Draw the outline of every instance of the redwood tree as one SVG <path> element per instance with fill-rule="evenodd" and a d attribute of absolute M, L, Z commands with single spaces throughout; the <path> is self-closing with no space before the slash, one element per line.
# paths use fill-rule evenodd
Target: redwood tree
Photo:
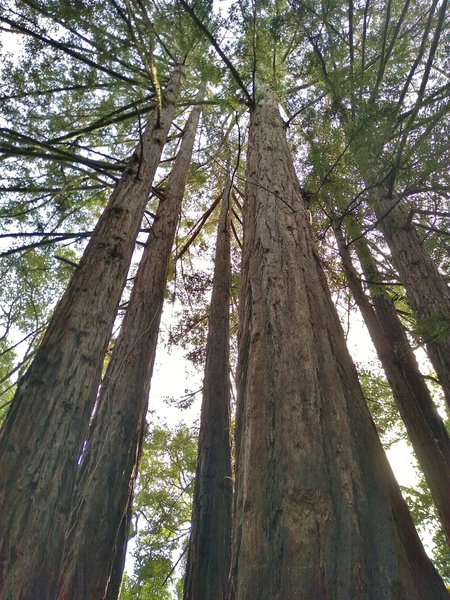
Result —
<path fill-rule="evenodd" d="M 444 586 L 424 552 L 393 477 L 370 418 L 312 240 L 308 219 L 285 136 L 285 129 L 273 93 L 259 89 L 259 99 L 251 114 L 247 163 L 242 284 L 240 307 L 237 437 L 237 484 L 236 525 L 233 572 L 234 597 L 238 600 L 259 598 L 293 600 L 300 592 L 306 598 L 423 599 L 448 598 Z"/>
<path fill-rule="evenodd" d="M 437 411 L 430 393 L 422 376 L 412 349 L 393 302 L 388 296 L 377 268 L 364 239 L 360 238 L 355 244 L 365 280 L 369 282 L 370 300 L 364 292 L 361 281 L 361 277 L 353 265 L 351 255 L 340 228 L 336 225 L 335 233 L 349 288 L 363 317 L 384 370 L 416 455 L 426 478 L 448 539 L 450 540 L 450 439 L 445 426 Z M 358 229 L 354 224 L 349 227 L 356 237 Z"/>
<path fill-rule="evenodd" d="M 450 409 L 450 290 L 444 278 L 431 258 L 409 217 L 409 211 L 402 201 L 391 197 L 387 193 L 379 197 L 375 197 L 373 205 L 387 244 L 389 245 L 393 262 L 402 280 L 411 306 L 417 316 L 419 331 L 426 344 L 429 356 L 445 395 L 447 403 Z"/>
<path fill-rule="evenodd" d="M 57 307 L 41 344 L 30 367 L 19 383 L 12 405 L 0 433 L 0 513 L 2 536 L 0 543 L 0 556 L 2 591 L 18 600 L 51 597 L 54 593 L 65 535 L 68 507 L 76 476 L 79 457 L 86 436 L 100 381 L 102 365 L 143 215 L 168 131 L 175 113 L 176 99 L 183 71 L 181 66 L 175 68 L 172 78 L 164 94 L 164 103 L 161 110 L 153 116 L 116 186 L 67 289 Z M 29 418 L 39 405 L 39 420 Z"/>
<path fill-rule="evenodd" d="M 231 516 L 232 494 L 230 439 L 229 323 L 230 286 L 231 282 L 230 239 L 231 182 L 229 178 L 223 192 L 220 215 L 218 224 L 213 286 L 209 318 L 202 406 L 198 447 L 198 461 L 195 480 L 191 529 L 183 598 L 187 600 L 228 600 L 228 584 L 231 550 Z"/>
<path fill-rule="evenodd" d="M 80 597 L 89 600 L 98 600 L 105 597 L 116 554 L 122 555 L 127 531 L 128 513 L 132 500 L 134 483 L 136 478 L 148 405 L 148 400 L 170 258 L 190 164 L 201 108 L 196 107 L 187 121 L 178 155 L 173 166 L 140 263 L 122 327 L 100 388 L 95 425 L 87 441 L 88 449 L 82 461 L 73 501 L 63 563 L 60 572 L 60 588 L 57 597 L 63 600 Z M 97 544 L 92 545 L 93 536 Z"/>
<path fill-rule="evenodd" d="M 437 168 L 434 154 L 440 150 L 442 132 L 438 130 L 448 110 L 447 84 L 432 73 L 441 71 L 439 60 L 448 1 L 433 0 L 425 19 L 419 18 L 414 3 L 389 1 L 380 5 L 379 19 L 372 23 L 369 4 L 363 11 L 352 6 L 348 13 L 349 43 L 344 42 L 345 38 L 338 2 L 330 8 L 331 16 L 322 12 L 313 16 L 315 34 L 300 18 L 300 26 L 304 28 L 318 64 L 317 70 L 327 94 L 330 107 L 328 117 L 338 122 L 345 139 L 345 148 L 328 175 L 332 173 L 345 154 L 351 154 L 351 160 L 356 167 L 356 175 L 365 184 L 361 195 L 369 212 L 375 216 L 367 227 L 381 230 L 393 264 L 398 273 L 417 321 L 417 332 L 425 343 L 429 357 L 450 408 L 450 290 L 445 277 L 434 260 L 412 221 L 415 206 L 408 201 L 405 192 L 415 179 L 425 188 L 432 179 L 445 180 L 447 144 L 443 143 L 443 163 L 441 169 Z M 361 48 L 352 34 L 358 26 L 362 29 Z M 327 44 L 317 33 L 323 27 L 327 29 Z M 429 151 L 430 157 L 421 162 L 424 147 Z M 335 20 L 339 23 L 337 29 L 332 29 L 329 22 Z M 371 60 L 377 52 L 376 67 L 372 69 Z M 294 4 L 300 7 L 305 4 L 301 1 L 295 0 Z M 347 210 L 352 211 L 355 207 L 351 201 Z M 359 55 L 362 63 L 356 63 Z M 417 80 L 417 89 L 412 83 Z"/>
<path fill-rule="evenodd" d="M 2 27 L 30 41 L 19 71 L 8 60 L 1 71 L 8 85 L 1 149 L 7 157 L 0 169 L 8 185 L 0 190 L 13 196 L 7 210 L 0 209 L 11 234 L 31 209 L 36 230 L 19 232 L 42 240 L 30 246 L 42 248 L 59 229 L 46 230 L 42 224 L 85 213 L 75 233 L 64 231 L 67 236 L 90 236 L 91 231 L 78 231 L 92 217 L 92 191 L 118 185 L 79 267 L 76 254 L 62 257 L 76 273 L 26 377 L 22 380 L 0 440 L 1 492 L 0 523 L 1 594 L 21 599 L 53 597 L 57 579 L 61 596 L 102 594 L 109 573 L 108 600 L 117 594 L 152 365 L 160 296 L 145 316 L 140 312 L 151 296 L 149 285 L 153 276 L 159 294 L 167 265 L 146 258 L 150 279 L 138 280 L 133 304 L 99 396 L 100 371 L 154 170 L 173 114 L 174 88 L 160 95 L 159 75 L 197 49 L 190 79 L 208 79 L 207 103 L 223 113 L 233 110 L 238 142 L 235 181 L 238 188 L 246 182 L 237 429 L 237 502 L 232 585 L 236 598 L 320 598 L 444 598 L 443 586 L 422 550 L 371 423 L 312 241 L 311 220 L 317 232 L 324 189 L 339 196 L 339 168 L 351 156 L 347 213 L 365 199 L 364 235 L 380 224 L 373 212 L 374 202 L 388 203 L 379 216 L 388 219 L 413 183 L 445 186 L 445 103 L 447 92 L 440 39 L 446 0 L 432 0 L 430 8 L 400 0 L 343 4 L 335 0 L 320 4 L 307 0 L 235 2 L 228 21 L 210 19 L 212 2 L 125 0 L 83 3 L 25 0 L 8 0 L 0 16 Z M 209 118 L 200 137 L 202 164 L 196 175 L 207 186 L 213 167 L 220 169 L 227 138 L 221 131 L 221 119 Z M 314 170 L 334 157 L 306 199 L 318 201 L 305 207 L 284 135 L 288 127 L 298 172 Z M 417 307 L 421 332 L 441 344 L 447 316 L 441 312 L 423 317 Z M 251 107 L 247 177 L 241 168 L 243 138 L 240 114 Z M 186 35 L 186 14 L 222 60 L 198 47 L 198 36 Z M 270 82 L 289 114 L 283 123 L 272 96 L 258 81 Z M 330 150 L 314 154 L 312 128 L 321 129 Z M 27 258 L 19 264 L 21 286 L 13 291 L 16 299 L 27 286 Z M 443 243 L 429 258 L 441 268 L 447 263 Z M 137 150 L 120 179 L 128 149 L 138 140 Z M 401 216 L 400 227 L 411 226 L 411 212 L 407 206 Z M 169 234 L 163 227 L 160 250 L 166 258 Z M 50 203 L 39 206 L 40 194 L 50 194 Z M 2 357 L 4 342 L 1 338 L 0 367 L 12 365 Z M 403 241 L 426 245 L 416 234 Z M 181 255 L 200 231 L 200 224 L 183 248 Z M 425 263 L 410 272 L 416 281 Z M 8 296 L 9 286 L 0 286 L 0 295 Z M 256 106 L 249 85 L 260 95 Z M 178 106 L 192 103 L 187 93 Z M 317 239 L 326 239 L 327 222 Z M 18 249 L 13 246 L 5 252 L 12 258 Z M 144 121 L 156 104 L 148 126 Z M 100 552 L 92 557 L 97 538 Z M 1 315 L 9 328 L 10 314 Z M 419 68 L 424 76 L 417 88 Z"/>

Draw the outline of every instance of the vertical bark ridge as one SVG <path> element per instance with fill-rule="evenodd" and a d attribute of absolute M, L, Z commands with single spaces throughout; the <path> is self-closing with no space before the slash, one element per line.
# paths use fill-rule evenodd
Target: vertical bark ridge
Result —
<path fill-rule="evenodd" d="M 136 476 L 144 432 L 151 378 L 153 368 L 170 256 L 179 216 L 201 109 L 195 108 L 187 121 L 179 152 L 169 177 L 164 199 L 160 203 L 136 276 L 127 311 L 100 390 L 95 426 L 91 434 L 87 452 L 81 467 L 70 517 L 70 523 L 61 575 L 58 600 L 78 598 L 85 600 L 99 600 L 104 598 L 117 556 L 123 552 L 122 544 L 127 540 L 121 533 L 132 498 L 133 487 Z M 97 540 L 94 548 L 92 539 Z"/>
<path fill-rule="evenodd" d="M 224 189 L 218 226 L 213 288 L 210 311 L 205 370 L 198 450 L 198 459 L 195 482 L 191 531 L 184 589 L 184 600 L 228 600 L 228 583 L 231 549 L 231 516 L 232 494 L 230 437 L 229 331 L 229 308 L 231 275 L 230 252 L 230 200 L 231 180 L 229 179 Z"/>
<path fill-rule="evenodd" d="M 76 474 L 78 456 L 87 431 L 100 380 L 102 364 L 139 229 L 153 179 L 174 113 L 183 67 L 176 67 L 165 93 L 165 102 L 158 127 L 155 115 L 141 136 L 141 141 L 114 190 L 74 275 L 57 307 L 40 347 L 29 369 L 20 382 L 10 411 L 0 433 L 0 486 L 3 491 L 0 501 L 0 584 L 3 596 L 17 600 L 30 600 L 53 597 L 67 518 L 68 504 Z"/>
<path fill-rule="evenodd" d="M 410 600 L 448 598 L 445 588 L 422 548 L 371 421 L 318 258 L 314 250 L 308 220 L 285 137 L 285 129 L 273 96 L 259 101 L 250 119 L 246 199 L 244 210 L 244 240 L 240 316 L 238 383 L 236 514 L 233 567 L 233 595 L 236 600 L 296 600 L 302 598 L 345 600 Z"/>
<path fill-rule="evenodd" d="M 360 239 L 355 245 L 365 278 L 370 281 L 369 288 L 373 305 L 365 294 L 341 230 L 335 226 L 335 233 L 348 284 L 355 300 L 362 314 L 381 362 L 415 452 L 431 490 L 432 495 L 447 536 L 450 542 L 450 441 L 447 430 L 438 413 L 418 366 L 404 330 L 392 302 L 383 289 L 374 283 L 381 280 L 376 266 L 364 241 Z"/>

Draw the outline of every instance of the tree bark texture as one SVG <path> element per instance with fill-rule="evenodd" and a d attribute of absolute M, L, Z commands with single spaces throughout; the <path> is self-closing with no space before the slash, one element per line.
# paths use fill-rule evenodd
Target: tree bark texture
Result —
<path fill-rule="evenodd" d="M 373 207 L 391 254 L 392 261 L 402 280 L 411 307 L 416 314 L 421 335 L 426 343 L 429 357 L 443 390 L 447 403 L 450 409 L 450 290 L 420 239 L 414 226 L 409 222 L 408 215 L 403 205 L 394 199 L 382 196 L 373 198 Z"/>
<path fill-rule="evenodd" d="M 118 564 L 115 557 L 123 552 L 120 542 L 127 542 L 121 530 L 131 501 L 144 432 L 151 378 L 154 362 L 170 257 L 179 216 L 201 109 L 195 107 L 186 125 L 179 152 L 168 180 L 164 199 L 160 203 L 136 276 L 127 311 L 100 390 L 94 426 L 76 486 L 61 573 L 58 600 L 71 600 L 75 598 L 86 600 L 102 600 L 105 596 L 113 567 Z"/>
<path fill-rule="evenodd" d="M 101 376 L 101 369 L 144 210 L 149 196 L 153 179 L 175 110 L 175 104 L 183 68 L 176 67 L 165 93 L 165 101 L 158 124 L 155 116 L 142 134 L 141 141 L 114 190 L 67 290 L 58 305 L 34 361 L 20 382 L 12 406 L 1 432 L 0 443 L 0 520 L 1 541 L 0 546 L 0 596 L 9 600 L 30 600 L 55 598 L 55 589 L 71 495 L 81 448 L 86 437 Z"/>
<path fill-rule="evenodd" d="M 129 497 L 129 504 L 127 508 L 126 515 L 123 517 L 119 527 L 115 549 L 115 555 L 112 564 L 110 577 L 107 586 L 105 596 L 105 600 L 115 600 L 119 597 L 123 576 L 126 561 L 128 538 L 132 516 L 133 492 L 131 489 Z"/>
<path fill-rule="evenodd" d="M 231 520 L 232 498 L 230 430 L 229 335 L 229 308 L 231 275 L 230 252 L 230 199 L 231 181 L 229 180 L 224 189 L 218 226 L 213 288 L 210 310 L 199 439 L 198 456 L 194 493 L 191 531 L 184 588 L 184 600 L 229 600 L 228 585 L 231 551 Z"/>
<path fill-rule="evenodd" d="M 381 285 L 376 286 L 375 282 L 381 280 L 378 270 L 364 240 L 360 240 L 355 244 L 361 266 L 366 280 L 373 282 L 369 286 L 372 304 L 364 292 L 360 278 L 352 263 L 352 259 L 341 230 L 335 226 L 335 234 L 347 281 L 356 303 L 362 314 L 381 363 L 385 372 L 400 414 L 405 425 L 414 450 L 429 486 L 447 537 L 450 542 L 450 439 L 444 424 L 437 411 L 425 382 L 422 376 L 402 325 L 392 302 Z"/>
<path fill-rule="evenodd" d="M 355 369 L 345 345 L 344 336 L 313 244 L 309 224 L 285 135 L 285 128 L 273 96 L 259 100 L 250 119 L 246 198 L 244 210 L 244 240 L 240 311 L 237 426 L 236 524 L 233 554 L 233 597 L 237 600 L 380 600 L 432 600 L 448 598 L 441 579 L 425 554 L 380 443 L 363 398 Z"/>

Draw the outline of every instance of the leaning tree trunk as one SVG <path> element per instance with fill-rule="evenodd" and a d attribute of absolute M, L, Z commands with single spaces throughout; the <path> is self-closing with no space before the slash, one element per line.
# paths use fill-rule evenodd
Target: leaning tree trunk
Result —
<path fill-rule="evenodd" d="M 125 318 L 101 386 L 94 427 L 88 445 L 77 484 L 70 519 L 70 525 L 61 572 L 58 600 L 71 600 L 77 598 L 85 600 L 102 600 L 105 596 L 112 569 L 117 563 L 117 553 L 124 551 L 117 543 L 126 539 L 121 532 L 131 499 L 145 426 L 150 384 L 154 361 L 170 256 L 179 216 L 199 118 L 200 109 L 195 107 L 187 123 L 179 152 L 168 180 L 164 199 L 160 203 L 136 277 Z"/>
<path fill-rule="evenodd" d="M 108 582 L 105 595 L 103 600 L 115 600 L 119 597 L 126 560 L 128 539 L 132 515 L 133 495 L 133 490 L 130 490 L 129 498 L 129 502 L 126 513 L 123 517 L 118 530 L 114 556 L 111 568 L 111 573 Z"/>
<path fill-rule="evenodd" d="M 409 302 L 417 317 L 420 335 L 426 343 L 429 357 L 443 390 L 448 405 L 450 408 L 450 290 L 419 237 L 402 204 L 392 198 L 373 195 L 373 207 L 391 254 L 393 264 L 398 272 L 405 288 Z"/>
<path fill-rule="evenodd" d="M 229 308 L 231 275 L 230 252 L 230 198 L 231 182 L 229 179 L 223 193 L 220 217 L 218 225 L 213 288 L 210 310 L 205 369 L 198 449 L 198 457 L 193 502 L 192 521 L 184 589 L 184 600 L 229 600 L 228 583 L 231 553 L 231 519 L 232 497 L 230 434 L 229 332 Z"/>
<path fill-rule="evenodd" d="M 67 520 L 67 511 L 81 448 L 86 435 L 101 376 L 101 369 L 144 210 L 147 202 L 153 179 L 175 110 L 175 103 L 183 67 L 177 67 L 168 86 L 159 120 L 155 116 L 142 135 L 141 142 L 131 158 L 111 197 L 69 285 L 57 307 L 34 361 L 20 382 L 10 411 L 1 432 L 0 443 L 0 527 L 1 597 L 17 600 L 53 599 Z"/>
<path fill-rule="evenodd" d="M 238 600 L 294 600 L 300 598 L 320 600 L 432 600 L 448 598 L 442 582 L 425 554 L 386 459 L 363 398 L 355 369 L 312 242 L 308 220 L 285 137 L 285 128 L 273 96 L 261 99 L 253 110 L 250 121 L 240 313 L 237 434 L 236 527 L 234 545 L 233 574 L 234 597 Z"/>
<path fill-rule="evenodd" d="M 361 312 L 384 370 L 403 421 L 405 425 L 414 450 L 429 486 L 447 537 L 450 542 L 450 439 L 444 424 L 438 413 L 418 366 L 405 332 L 392 302 L 381 285 L 376 285 L 376 281 L 381 281 L 381 277 L 364 240 L 360 239 L 355 245 L 366 280 L 370 281 L 369 288 L 372 301 L 372 305 L 363 290 L 360 278 L 352 263 L 351 256 L 340 227 L 335 225 L 334 230 L 347 281 L 356 303 Z M 350 223 L 352 235 L 359 236 Z"/>

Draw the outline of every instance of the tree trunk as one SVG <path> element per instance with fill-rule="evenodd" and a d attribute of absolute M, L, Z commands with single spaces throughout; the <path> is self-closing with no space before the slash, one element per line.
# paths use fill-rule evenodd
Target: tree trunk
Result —
<path fill-rule="evenodd" d="M 165 191 L 165 199 L 161 201 L 136 277 L 125 318 L 101 387 L 96 417 L 96 421 L 82 465 L 70 517 L 70 524 L 62 566 L 58 600 L 79 598 L 85 600 L 99 600 L 104 599 L 113 566 L 118 564 L 116 558 L 124 549 L 117 546 L 119 540 L 127 541 L 120 531 L 131 499 L 144 432 L 150 384 L 154 361 L 170 256 L 179 216 L 200 112 L 196 107 L 188 120 L 180 148 Z"/>
<path fill-rule="evenodd" d="M 309 224 L 285 136 L 285 128 L 273 96 L 258 101 L 250 120 L 246 199 L 244 211 L 244 239 L 239 346 L 237 436 L 236 527 L 234 545 L 233 574 L 234 597 L 238 600 L 295 600 L 299 598 L 322 600 L 432 600 L 448 598 L 442 582 L 423 550 L 372 424 L 317 255 L 313 248 Z"/>
<path fill-rule="evenodd" d="M 119 596 L 122 582 L 126 559 L 128 538 L 132 515 L 133 493 L 132 489 L 129 495 L 129 504 L 120 524 L 118 531 L 114 557 L 111 569 L 111 573 L 108 582 L 105 595 L 105 600 L 116 600 Z"/>
<path fill-rule="evenodd" d="M 352 263 L 352 259 L 341 230 L 336 226 L 334 230 L 349 287 L 365 321 L 391 389 L 414 450 L 429 486 L 446 534 L 450 542 L 450 440 L 445 426 L 436 410 L 435 406 L 418 366 L 402 325 L 392 302 L 380 285 L 374 284 L 381 279 L 364 239 L 359 240 L 355 245 L 365 278 L 370 281 L 369 288 L 372 300 L 372 305 L 363 290 L 360 279 Z M 352 236 L 355 231 L 351 225 Z"/>
<path fill-rule="evenodd" d="M 175 103 L 183 68 L 177 67 L 165 93 L 165 102 L 158 124 L 155 116 L 142 135 L 141 143 L 131 158 L 111 197 L 69 286 L 57 307 L 41 345 L 30 368 L 20 382 L 10 411 L 1 432 L 0 445 L 0 486 L 3 492 L 0 501 L 0 522 L 1 597 L 17 600 L 32 600 L 55 597 L 55 587 L 67 519 L 69 501 L 76 475 L 76 468 L 82 445 L 86 435 L 101 376 L 101 369 L 143 214 L 151 188 L 152 182 L 175 110 Z"/>
<path fill-rule="evenodd" d="M 392 261 L 402 280 L 411 307 L 416 314 L 420 333 L 427 345 L 428 354 L 444 392 L 447 403 L 450 409 L 450 290 L 420 239 L 403 206 L 391 198 L 383 197 L 373 199 L 373 207 L 391 253 Z"/>
<path fill-rule="evenodd" d="M 229 308 L 231 275 L 230 252 L 230 195 L 231 181 L 228 179 L 223 195 L 217 234 L 213 290 L 211 301 L 200 428 L 190 540 L 184 588 L 184 600 L 228 600 L 228 583 L 231 549 L 231 518 L 232 496 L 230 441 L 229 329 Z"/>

